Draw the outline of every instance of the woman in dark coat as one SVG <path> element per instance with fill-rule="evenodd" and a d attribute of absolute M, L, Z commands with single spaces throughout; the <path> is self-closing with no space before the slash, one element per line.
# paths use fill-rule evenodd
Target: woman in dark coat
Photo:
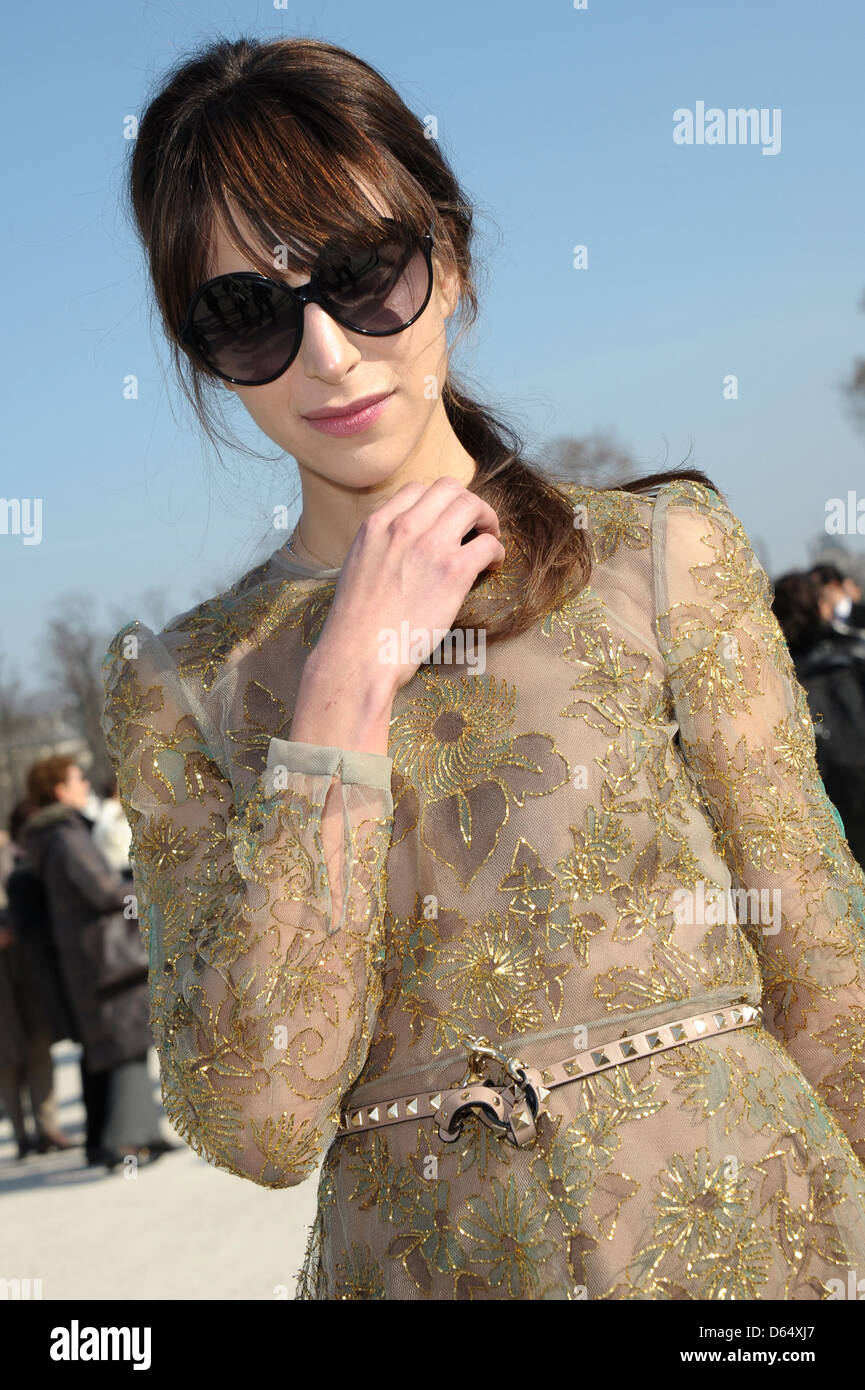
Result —
<path fill-rule="evenodd" d="M 50 1045 L 76 1035 L 61 981 L 44 891 L 17 840 L 24 822 L 37 808 L 33 802 L 23 801 L 17 804 L 10 815 L 8 836 L 0 846 L 0 1097 L 13 1126 L 20 1158 L 34 1149 L 41 1153 L 73 1146 L 71 1141 L 59 1128 Z M 35 1139 L 28 1135 L 24 1105 L 26 1094 L 36 1129 Z"/>
<path fill-rule="evenodd" d="M 131 883 L 111 868 L 90 837 L 93 823 L 83 812 L 90 786 L 73 759 L 57 755 L 33 765 L 28 776 L 28 793 L 40 805 L 22 830 L 22 842 L 44 886 L 51 914 L 53 934 L 65 988 L 83 1050 L 82 1079 L 87 1119 L 87 1161 L 115 1167 L 126 1153 L 150 1158 L 177 1146 L 164 1143 L 159 1133 L 160 1106 L 156 1103 L 147 1069 L 147 1050 L 152 1045 L 146 966 L 143 961 L 136 980 L 109 988 L 98 987 L 108 921 L 130 906 Z"/>
<path fill-rule="evenodd" d="M 806 691 L 814 725 L 817 761 L 826 790 L 841 816 L 850 849 L 857 861 L 865 867 L 865 641 L 859 629 L 839 630 L 832 620 L 832 611 L 813 573 L 789 572 L 775 581 L 773 609 L 787 641 L 798 679 Z"/>

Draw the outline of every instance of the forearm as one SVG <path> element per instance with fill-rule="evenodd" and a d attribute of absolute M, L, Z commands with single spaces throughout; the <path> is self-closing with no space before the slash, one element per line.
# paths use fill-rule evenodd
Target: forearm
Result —
<path fill-rule="evenodd" d="M 395 690 L 393 679 L 386 666 L 371 663 L 358 665 L 346 661 L 320 645 L 307 660 L 298 691 L 291 727 L 291 741 L 343 748 L 347 750 L 387 755 L 389 727 Z"/>
<path fill-rule="evenodd" d="M 291 726 L 291 741 L 387 756 L 389 729 L 394 690 L 385 668 L 368 666 L 357 669 L 320 646 L 308 659 L 300 683 Z M 325 804 L 321 820 L 322 840 L 330 888 L 334 921 L 341 917 L 345 887 L 342 874 L 344 859 L 342 799 L 335 780 Z"/>

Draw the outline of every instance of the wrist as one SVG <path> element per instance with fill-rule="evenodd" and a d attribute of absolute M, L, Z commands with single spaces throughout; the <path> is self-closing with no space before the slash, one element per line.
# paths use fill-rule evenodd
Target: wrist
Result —
<path fill-rule="evenodd" d="M 360 707 L 371 716 L 386 714 L 388 718 L 398 688 L 394 668 L 374 660 L 357 664 L 347 661 L 345 657 L 319 643 L 307 658 L 301 680 L 301 690 L 331 694 L 335 691 L 350 691 Z"/>
<path fill-rule="evenodd" d="M 366 668 L 352 669 L 343 661 L 327 660 L 313 653 L 307 660 L 298 691 L 291 727 L 291 741 L 340 747 L 361 752 L 387 754 L 395 685 L 387 674 Z"/>

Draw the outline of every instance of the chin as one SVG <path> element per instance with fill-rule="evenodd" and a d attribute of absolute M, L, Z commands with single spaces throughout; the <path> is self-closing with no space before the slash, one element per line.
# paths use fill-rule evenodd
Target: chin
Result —
<path fill-rule="evenodd" d="M 372 448 L 368 457 L 359 449 L 356 455 L 344 461 L 338 469 L 333 467 L 332 458 L 322 466 L 312 465 L 311 470 L 337 484 L 359 490 L 380 485 L 397 476 L 408 451 L 405 447 L 393 450 L 393 457 L 382 457 L 380 441 L 377 448 L 370 442 Z"/>

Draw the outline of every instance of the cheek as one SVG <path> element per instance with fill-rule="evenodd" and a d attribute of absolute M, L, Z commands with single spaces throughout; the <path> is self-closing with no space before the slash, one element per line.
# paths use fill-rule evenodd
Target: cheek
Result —
<path fill-rule="evenodd" d="M 447 348 L 445 322 L 439 313 L 429 313 L 433 307 L 432 303 L 419 320 L 403 333 L 395 336 L 391 341 L 396 343 L 401 339 L 398 353 L 394 354 L 401 367 L 404 383 L 413 394 L 421 396 L 428 394 L 426 387 L 431 377 L 443 382 L 447 365 L 446 356 Z"/>
<path fill-rule="evenodd" d="M 265 433 L 273 425 L 284 425 L 292 410 L 293 391 L 290 371 L 266 386 L 243 388 L 235 388 L 235 392 L 246 410 L 254 421 Z"/>

